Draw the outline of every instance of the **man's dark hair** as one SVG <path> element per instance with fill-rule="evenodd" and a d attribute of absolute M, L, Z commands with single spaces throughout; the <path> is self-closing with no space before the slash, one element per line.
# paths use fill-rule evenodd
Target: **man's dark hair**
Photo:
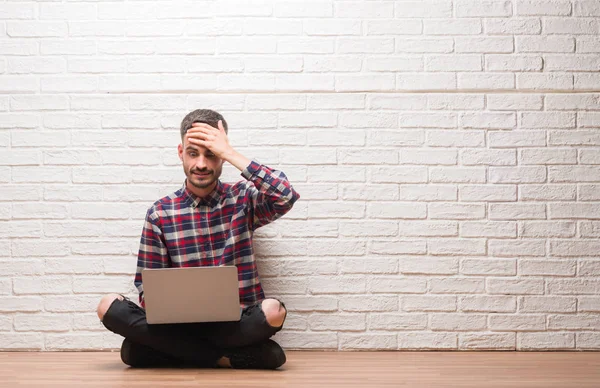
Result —
<path fill-rule="evenodd" d="M 191 128 L 193 123 L 203 123 L 208 124 L 218 129 L 218 121 L 221 120 L 224 127 L 226 134 L 228 131 L 228 127 L 227 123 L 224 118 L 221 114 L 215 111 L 208 109 L 197 109 L 187 114 L 182 121 L 180 129 L 182 139 L 183 139 L 187 131 Z"/>

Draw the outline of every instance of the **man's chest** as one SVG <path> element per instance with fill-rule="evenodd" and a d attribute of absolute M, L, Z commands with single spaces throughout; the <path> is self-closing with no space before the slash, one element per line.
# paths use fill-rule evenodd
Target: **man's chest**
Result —
<path fill-rule="evenodd" d="M 232 205 L 215 208 L 200 205 L 183 212 L 175 212 L 163 221 L 163 230 L 166 248 L 174 267 L 199 266 L 210 266 L 227 264 L 236 256 L 235 252 L 245 241 L 250 239 L 250 234 L 248 226 L 248 217 L 245 207 Z"/>

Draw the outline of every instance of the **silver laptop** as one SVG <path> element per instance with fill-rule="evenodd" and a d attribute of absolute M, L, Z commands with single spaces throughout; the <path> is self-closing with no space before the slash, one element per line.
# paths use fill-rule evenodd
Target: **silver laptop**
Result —
<path fill-rule="evenodd" d="M 241 316 L 239 297 L 237 266 L 220 266 L 218 267 L 202 267 L 180 268 L 142 269 L 142 277 L 147 323 L 152 324 L 209 322 L 228 321 L 239 321 Z"/>

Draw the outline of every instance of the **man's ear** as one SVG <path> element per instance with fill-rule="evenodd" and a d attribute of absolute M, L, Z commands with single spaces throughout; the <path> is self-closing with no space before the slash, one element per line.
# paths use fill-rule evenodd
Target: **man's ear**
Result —
<path fill-rule="evenodd" d="M 183 161 L 183 146 L 184 145 L 180 144 L 178 146 L 178 155 L 180 160 Z"/>

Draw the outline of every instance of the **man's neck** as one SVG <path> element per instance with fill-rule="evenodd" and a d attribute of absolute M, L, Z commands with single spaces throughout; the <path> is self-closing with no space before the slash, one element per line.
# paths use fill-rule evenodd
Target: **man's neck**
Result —
<path fill-rule="evenodd" d="M 200 188 L 196 187 L 191 184 L 190 184 L 189 180 L 186 180 L 186 186 L 188 190 L 197 196 L 201 198 L 207 197 L 209 195 L 214 191 L 218 183 L 218 180 L 216 181 L 210 186 L 206 188 Z"/>

